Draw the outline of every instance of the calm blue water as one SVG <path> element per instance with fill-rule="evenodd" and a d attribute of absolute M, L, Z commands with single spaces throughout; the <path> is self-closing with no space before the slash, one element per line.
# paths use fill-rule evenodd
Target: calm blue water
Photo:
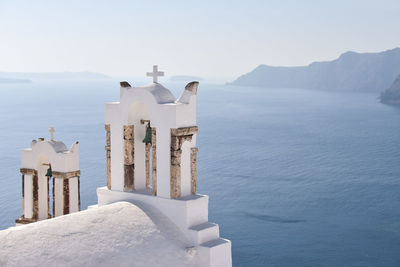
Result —
<path fill-rule="evenodd" d="M 378 103 L 374 94 L 345 94 L 298 90 L 251 88 L 200 84 L 198 98 L 199 151 L 198 180 L 198 192 L 210 195 L 210 221 L 220 223 L 222 236 L 233 241 L 233 262 L 235 266 L 400 266 L 400 109 Z M 41 82 L 25 85 L 0 85 L 0 170 L 0 229 L 7 228 L 21 213 L 21 197 L 20 150 L 27 147 L 33 138 L 48 137 L 48 126 L 55 125 L 56 136 L 69 146 L 76 140 L 80 140 L 81 166 L 81 191 L 82 209 L 97 202 L 95 187 L 105 186 L 105 159 L 104 102 L 117 101 L 119 96 L 118 81 L 78 82 Z M 178 95 L 183 85 L 166 84 Z"/>

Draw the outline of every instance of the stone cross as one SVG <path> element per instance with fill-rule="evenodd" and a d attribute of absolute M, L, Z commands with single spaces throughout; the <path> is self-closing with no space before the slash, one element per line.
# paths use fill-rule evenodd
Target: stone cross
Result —
<path fill-rule="evenodd" d="M 148 72 L 145 74 L 149 77 L 153 77 L 153 82 L 156 83 L 158 82 L 158 76 L 164 76 L 164 72 L 158 71 L 158 67 L 157 65 L 153 65 L 153 72 Z"/>
<path fill-rule="evenodd" d="M 50 140 L 53 141 L 54 140 L 54 136 L 55 130 L 53 126 L 52 125 L 49 129 L 50 135 Z"/>

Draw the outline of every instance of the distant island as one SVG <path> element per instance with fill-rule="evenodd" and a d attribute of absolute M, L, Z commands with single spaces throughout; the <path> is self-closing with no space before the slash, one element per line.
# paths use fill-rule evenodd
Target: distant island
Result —
<path fill-rule="evenodd" d="M 0 77 L 8 77 L 7 78 L 8 80 L 13 79 L 18 79 L 16 80 L 22 79 L 24 80 L 29 79 L 27 80 L 36 79 L 75 79 L 79 80 L 80 79 L 84 80 L 93 79 L 109 79 L 112 77 L 99 73 L 85 71 L 81 71 L 83 72 L 58 72 L 38 73 L 34 73 L 12 72 L 0 72 Z"/>
<path fill-rule="evenodd" d="M 382 103 L 398 105 L 400 105 L 400 74 L 393 83 L 390 88 L 389 88 L 382 93 L 380 98 Z"/>
<path fill-rule="evenodd" d="M 324 62 L 314 62 L 307 66 L 291 67 L 276 67 L 264 65 L 260 65 L 251 72 L 241 76 L 229 84 L 243 86 L 255 86 L 269 88 L 299 88 L 323 90 L 348 91 L 377 92 L 381 92 L 390 86 L 395 79 L 400 73 L 400 47 L 394 49 L 376 53 L 365 53 L 347 52 L 343 54 L 336 60 Z"/>
<path fill-rule="evenodd" d="M 172 76 L 170 77 L 170 81 L 203 81 L 204 79 L 200 77 L 194 76 L 178 75 L 176 76 Z"/>
<path fill-rule="evenodd" d="M 3 83 L 8 83 L 6 84 L 15 83 L 31 83 L 31 80 L 27 79 L 20 79 L 4 77 L 0 77 L 0 84 Z"/>

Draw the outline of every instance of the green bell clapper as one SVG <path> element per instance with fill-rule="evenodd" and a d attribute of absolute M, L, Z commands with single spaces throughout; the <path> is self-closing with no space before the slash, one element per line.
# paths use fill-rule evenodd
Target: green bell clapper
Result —
<path fill-rule="evenodd" d="M 52 170 L 50 165 L 49 168 L 48 167 L 47 172 L 45 176 L 50 177 L 52 177 Z"/>
<path fill-rule="evenodd" d="M 145 145 L 149 144 L 152 144 L 152 129 L 150 125 L 150 123 L 149 123 L 146 129 L 146 134 L 144 140 L 143 138 L 143 143 L 147 144 Z"/>

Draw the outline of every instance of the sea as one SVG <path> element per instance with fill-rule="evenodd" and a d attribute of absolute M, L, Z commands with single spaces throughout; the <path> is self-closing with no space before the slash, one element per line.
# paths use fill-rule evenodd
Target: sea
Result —
<path fill-rule="evenodd" d="M 400 266 L 400 108 L 379 103 L 376 93 L 350 93 L 317 91 L 302 89 L 275 89 L 209 84 L 205 82 L 199 85 L 197 102 L 198 126 L 198 193 L 210 195 L 209 220 L 220 225 L 221 236 L 232 241 L 233 266 Z M 54 125 L 56 139 L 64 141 L 68 147 L 78 140 L 80 145 L 81 187 L 82 209 L 97 203 L 96 188 L 106 185 L 104 111 L 105 103 L 119 100 L 119 80 L 37 80 L 30 84 L 0 84 L 0 230 L 12 226 L 22 213 L 20 161 L 21 150 L 30 146 L 31 140 L 41 137 L 49 138 L 48 128 Z M 164 83 L 178 98 L 185 83 Z"/>

